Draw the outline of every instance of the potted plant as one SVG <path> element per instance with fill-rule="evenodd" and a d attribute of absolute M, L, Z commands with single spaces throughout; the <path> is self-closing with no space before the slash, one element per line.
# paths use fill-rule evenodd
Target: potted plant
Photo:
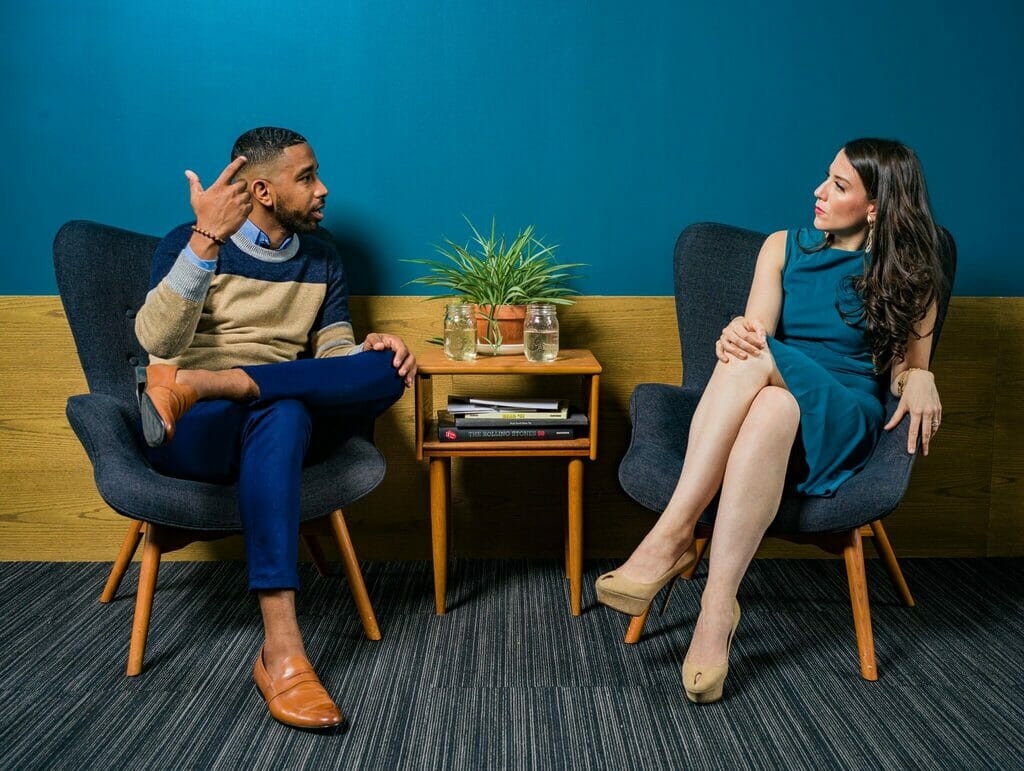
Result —
<path fill-rule="evenodd" d="M 541 302 L 569 305 L 575 302 L 571 297 L 579 292 L 566 286 L 566 282 L 579 277 L 568 272 L 584 263 L 556 264 L 553 258 L 558 245 L 545 245 L 534 233 L 536 229 L 531 225 L 518 232 L 512 240 L 498 234 L 494 218 L 489 236 L 485 236 L 463 215 L 472 232 L 472 240 L 463 247 L 447 238 L 444 246 L 433 247 L 444 259 L 409 259 L 403 261 L 427 266 L 429 273 L 405 284 L 420 284 L 449 290 L 428 299 L 460 299 L 476 306 L 478 338 L 493 347 L 493 352 L 498 353 L 502 344 L 521 344 L 526 303 Z"/>

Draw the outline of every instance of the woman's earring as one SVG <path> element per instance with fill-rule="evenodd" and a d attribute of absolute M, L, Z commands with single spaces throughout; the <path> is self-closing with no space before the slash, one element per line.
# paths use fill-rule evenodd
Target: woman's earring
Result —
<path fill-rule="evenodd" d="M 865 253 L 870 253 L 872 246 L 873 234 L 873 230 L 874 222 L 869 220 L 869 229 L 864 248 Z"/>

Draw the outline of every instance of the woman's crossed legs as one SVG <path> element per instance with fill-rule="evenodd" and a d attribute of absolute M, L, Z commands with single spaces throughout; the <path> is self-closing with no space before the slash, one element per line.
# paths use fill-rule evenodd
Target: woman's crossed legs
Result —
<path fill-rule="evenodd" d="M 696 409 L 690 429 L 686 455 L 677 486 L 661 517 L 619 571 L 635 581 L 648 582 L 662 574 L 692 542 L 698 518 L 717 492 L 721 490 L 709 563 L 709 574 L 701 602 L 701 611 L 687 657 L 695 664 L 719 664 L 726 658 L 728 637 L 733 624 L 733 606 L 738 587 L 765 532 L 778 510 L 790 454 L 799 424 L 799 406 L 786 387 L 768 348 L 757 356 L 718 363 Z"/>

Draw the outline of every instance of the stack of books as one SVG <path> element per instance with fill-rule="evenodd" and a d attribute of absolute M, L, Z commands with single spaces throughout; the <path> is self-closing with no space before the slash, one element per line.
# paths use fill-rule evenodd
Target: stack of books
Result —
<path fill-rule="evenodd" d="M 573 439 L 588 435 L 588 419 L 585 413 L 568 405 L 565 401 L 537 399 L 498 400 L 452 396 L 448 400 L 448 408 L 437 413 L 438 439 L 443 442 L 524 440 L 528 441 Z"/>

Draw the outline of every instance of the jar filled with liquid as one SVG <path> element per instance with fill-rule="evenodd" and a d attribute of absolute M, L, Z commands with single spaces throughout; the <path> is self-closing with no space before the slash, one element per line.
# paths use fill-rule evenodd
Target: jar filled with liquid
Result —
<path fill-rule="evenodd" d="M 525 358 L 532 362 L 548 362 L 553 361 L 557 358 L 559 349 L 559 327 L 555 305 L 550 303 L 535 303 L 527 305 L 523 334 Z"/>
<path fill-rule="evenodd" d="M 444 322 L 444 350 L 447 358 L 458 361 L 474 361 L 477 354 L 477 338 L 475 316 L 472 305 L 464 303 L 446 304 L 446 310 Z"/>

